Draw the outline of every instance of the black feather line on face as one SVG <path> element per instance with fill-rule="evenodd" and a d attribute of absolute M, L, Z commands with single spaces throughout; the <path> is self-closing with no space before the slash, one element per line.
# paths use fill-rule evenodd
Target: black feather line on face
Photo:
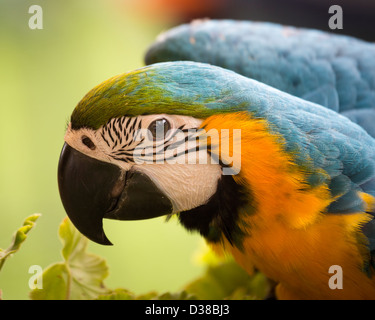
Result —
<path fill-rule="evenodd" d="M 108 131 L 109 136 L 113 143 L 115 142 L 115 141 L 111 133 L 111 132 L 112 131 L 110 127 Z"/>
<path fill-rule="evenodd" d="M 137 117 L 122 117 L 120 118 L 110 119 L 104 127 L 103 125 L 101 132 L 101 136 L 109 148 L 110 147 L 114 152 L 108 155 L 115 159 L 127 162 L 131 162 L 132 156 L 127 159 L 123 159 L 118 157 L 120 155 L 119 152 L 129 152 L 135 149 L 135 147 L 130 150 L 126 150 L 126 147 L 130 146 L 133 142 L 134 127 L 137 125 L 141 128 L 142 120 Z M 106 139 L 106 135 L 107 133 L 110 139 Z M 141 140 L 138 144 L 142 142 Z"/>
<path fill-rule="evenodd" d="M 119 128 L 119 132 L 122 132 L 123 131 L 122 122 L 123 122 L 122 118 L 118 118 L 117 121 L 118 126 Z"/>
<path fill-rule="evenodd" d="M 108 141 L 106 139 L 102 131 L 101 135 L 102 139 L 106 142 L 107 146 L 110 147 L 110 145 Z"/>
<path fill-rule="evenodd" d="M 215 243 L 223 240 L 224 235 L 231 245 L 243 250 L 243 238 L 249 234 L 250 227 L 242 220 L 243 215 L 254 213 L 255 209 L 252 199 L 253 199 L 251 191 L 235 182 L 232 175 L 222 175 L 218 182 L 216 193 L 209 199 L 207 203 L 196 208 L 179 213 L 179 221 L 187 230 L 199 232 L 207 241 Z"/>
<path fill-rule="evenodd" d="M 151 148 L 154 149 L 150 152 L 144 154 L 143 157 L 153 157 L 159 154 L 164 154 L 165 151 L 169 148 L 176 148 L 181 145 L 185 143 L 193 137 L 194 137 L 194 134 L 189 136 L 190 135 L 186 135 L 183 139 L 173 142 L 171 141 L 172 139 L 176 134 L 177 133 L 173 133 L 172 136 L 158 145 L 151 146 L 147 146 L 143 149 L 146 150 Z M 199 151 L 199 146 L 196 147 L 188 149 L 186 149 L 173 156 L 169 157 L 164 157 L 163 160 L 166 161 L 170 160 L 193 151 L 195 152 Z M 158 152 L 157 149 L 163 147 Z M 143 159 L 143 160 L 148 161 L 147 159 Z M 187 129 L 186 131 L 183 133 L 187 133 Z M 159 159 L 160 161 L 163 159 Z"/>
<path fill-rule="evenodd" d="M 142 128 L 142 119 L 139 117 L 122 117 L 120 118 L 110 119 L 105 126 L 103 126 L 101 133 L 101 137 L 112 151 L 109 155 L 114 159 L 130 163 L 135 161 L 134 160 L 132 152 L 144 141 L 144 137 L 139 141 L 135 141 L 134 139 L 136 132 Z M 156 159 L 156 156 L 162 154 L 169 148 L 176 148 L 185 143 L 196 135 L 200 130 L 199 128 L 185 128 L 185 125 L 182 125 L 163 141 L 155 141 L 153 145 L 146 146 L 143 148 L 142 161 L 152 163 L 156 161 L 167 161 L 193 151 L 195 152 L 199 151 L 199 147 L 184 150 L 173 156 L 161 159 Z M 173 140 L 180 131 L 184 134 L 184 138 L 174 141 Z M 190 135 L 190 130 L 194 130 L 194 134 Z M 198 136 L 194 137 L 198 142 Z M 151 159 L 147 159 L 148 156 Z"/>

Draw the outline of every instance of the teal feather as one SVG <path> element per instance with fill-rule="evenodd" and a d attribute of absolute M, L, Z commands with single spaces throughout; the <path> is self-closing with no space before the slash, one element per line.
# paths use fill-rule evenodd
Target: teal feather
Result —
<path fill-rule="evenodd" d="M 364 113 L 359 113 L 358 118 L 355 111 L 344 114 L 358 120 L 374 138 L 375 136 L 375 44 L 366 42 L 356 38 L 313 30 L 262 22 L 222 20 L 202 20 L 179 26 L 165 32 L 158 39 L 149 49 L 145 58 L 146 64 L 167 61 L 187 60 L 212 64 L 226 68 L 253 79 L 263 82 L 280 90 L 324 106 L 339 112 L 346 112 L 350 110 L 369 109 L 364 119 Z"/>

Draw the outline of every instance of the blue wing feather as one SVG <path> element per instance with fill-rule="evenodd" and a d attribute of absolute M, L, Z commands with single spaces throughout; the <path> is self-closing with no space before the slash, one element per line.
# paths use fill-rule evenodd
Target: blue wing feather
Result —
<path fill-rule="evenodd" d="M 216 20 L 198 21 L 171 29 L 160 36 L 147 52 L 145 60 L 147 64 L 164 61 L 187 60 L 207 63 L 223 67 L 272 86 L 280 90 L 316 103 L 340 112 L 356 109 L 369 108 L 375 109 L 375 45 L 352 37 L 330 34 L 321 31 L 282 26 L 277 24 L 245 21 Z M 373 128 L 369 133 L 375 137 Z M 375 120 L 375 113 L 372 119 Z"/>

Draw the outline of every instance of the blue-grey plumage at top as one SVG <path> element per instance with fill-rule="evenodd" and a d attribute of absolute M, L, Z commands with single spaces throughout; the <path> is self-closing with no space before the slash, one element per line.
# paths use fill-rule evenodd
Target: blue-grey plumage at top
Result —
<path fill-rule="evenodd" d="M 365 128 L 375 138 L 375 44 L 366 42 L 352 37 L 336 35 L 316 30 L 302 29 L 269 23 L 259 22 L 223 20 L 202 20 L 179 26 L 162 34 L 150 48 L 146 55 L 146 63 L 150 64 L 155 62 L 185 60 L 198 61 L 220 66 L 257 80 L 294 95 L 319 104 L 342 113 Z M 366 111 L 352 112 L 353 109 L 367 109 Z"/>

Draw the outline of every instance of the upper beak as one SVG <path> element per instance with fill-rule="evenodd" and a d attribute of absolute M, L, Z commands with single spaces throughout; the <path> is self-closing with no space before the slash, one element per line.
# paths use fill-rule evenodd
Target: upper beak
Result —
<path fill-rule="evenodd" d="M 171 213 L 173 208 L 171 202 L 160 190 L 148 176 L 141 172 L 135 170 L 125 171 L 115 165 L 92 158 L 76 150 L 65 143 L 61 152 L 58 168 L 58 181 L 61 200 L 70 219 L 77 229 L 89 239 L 100 244 L 107 245 L 112 245 L 104 233 L 102 219 L 106 218 L 124 220 L 134 220 L 151 218 Z"/>

